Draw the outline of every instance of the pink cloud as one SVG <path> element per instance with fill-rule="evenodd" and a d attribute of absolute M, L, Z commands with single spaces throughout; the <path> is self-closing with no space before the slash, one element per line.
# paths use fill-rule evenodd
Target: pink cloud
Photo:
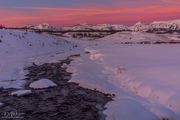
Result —
<path fill-rule="evenodd" d="M 84 8 L 78 8 L 80 9 L 72 8 L 27 8 L 5 9 L 0 8 L 0 23 L 8 25 L 20 25 L 32 23 L 36 23 L 47 22 L 54 25 L 71 25 L 81 23 L 95 23 L 93 24 L 102 23 L 114 23 L 131 24 L 138 21 L 143 21 L 150 22 L 154 20 L 164 20 L 180 18 L 180 8 L 178 7 L 172 7 L 151 5 L 151 6 L 134 7 L 114 8 L 107 8 L 109 9 L 101 8 L 96 8 L 90 7 L 86 9 Z"/>

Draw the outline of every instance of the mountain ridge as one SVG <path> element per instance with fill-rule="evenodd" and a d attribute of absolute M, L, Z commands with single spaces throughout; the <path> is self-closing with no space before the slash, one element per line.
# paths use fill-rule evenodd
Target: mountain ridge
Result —
<path fill-rule="evenodd" d="M 28 24 L 23 26 L 17 27 L 13 27 L 13 29 L 27 29 L 43 31 L 54 31 L 52 32 L 61 31 L 78 32 L 102 32 L 108 32 L 114 31 L 119 32 L 124 31 L 141 32 L 159 33 L 171 33 L 176 32 L 180 33 L 180 19 L 174 19 L 176 20 L 162 21 L 154 21 L 148 24 L 146 24 L 142 22 L 138 22 L 135 24 L 131 26 L 127 26 L 120 24 L 96 24 L 96 25 L 84 23 L 82 24 L 78 24 L 74 26 L 68 27 L 70 26 L 64 27 L 57 27 L 51 26 L 47 23 L 43 23 L 38 25 Z M 5 26 L 4 28 L 6 28 Z"/>

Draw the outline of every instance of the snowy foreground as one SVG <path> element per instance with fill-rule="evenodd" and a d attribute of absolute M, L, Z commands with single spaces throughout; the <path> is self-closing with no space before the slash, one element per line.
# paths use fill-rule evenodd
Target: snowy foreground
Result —
<path fill-rule="evenodd" d="M 163 40 L 167 41 L 172 40 L 180 41 L 180 36 L 177 34 L 167 34 L 161 35 L 146 33 L 131 33 L 133 32 L 118 33 L 100 39 L 96 41 L 85 41 L 68 38 L 59 38 L 48 35 L 42 35 L 31 32 L 7 30 L 0 30 L 1 43 L 0 44 L 0 69 L 1 73 L 0 78 L 0 87 L 5 88 L 12 88 L 23 89 L 23 85 L 27 82 L 24 80 L 25 74 L 24 68 L 31 65 L 33 63 L 40 64 L 48 62 L 55 62 L 68 56 L 74 53 L 79 53 L 81 57 L 74 58 L 74 61 L 69 66 L 68 71 L 72 72 L 73 76 L 71 80 L 80 83 L 81 86 L 93 89 L 97 89 L 101 91 L 115 94 L 116 96 L 113 101 L 108 103 L 104 112 L 107 116 L 106 120 L 157 120 L 161 119 L 176 120 L 180 120 L 180 79 L 179 81 L 180 75 L 179 73 L 180 69 L 179 58 L 180 50 L 180 44 L 122 44 L 122 42 L 134 42 L 144 41 Z M 74 48 L 75 44 L 77 44 L 78 48 Z"/>
<path fill-rule="evenodd" d="M 179 70 L 180 72 L 180 67 L 179 63 L 180 59 L 178 56 L 180 53 L 180 44 L 127 44 L 120 44 L 124 41 L 132 41 L 135 43 L 139 41 L 148 41 L 159 40 L 163 41 L 170 40 L 180 40 L 178 35 L 171 35 L 167 34 L 161 35 L 145 33 L 134 33 L 126 32 L 124 33 L 118 33 L 101 39 L 97 41 L 92 42 L 77 42 L 82 45 L 86 52 L 89 52 L 89 55 L 83 55 L 79 58 L 75 60 L 71 67 L 68 69 L 72 72 L 74 72 L 74 76 L 72 80 L 81 83 L 81 85 L 92 89 L 95 88 L 102 91 L 106 92 L 115 93 L 116 95 L 115 99 L 106 106 L 108 109 L 104 112 L 107 116 L 107 120 L 119 120 L 121 117 L 124 120 L 156 120 L 160 118 L 162 119 L 179 120 L 180 118 L 180 94 L 179 96 L 180 88 L 180 83 L 179 79 L 180 77 Z"/>

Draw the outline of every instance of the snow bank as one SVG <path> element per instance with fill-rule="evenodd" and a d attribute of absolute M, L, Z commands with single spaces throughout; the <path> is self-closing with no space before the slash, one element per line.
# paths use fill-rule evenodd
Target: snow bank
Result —
<path fill-rule="evenodd" d="M 130 40 L 129 37 L 131 37 L 131 41 L 146 40 L 148 41 L 155 40 L 168 40 L 171 38 L 176 38 L 179 40 L 177 36 L 172 34 L 172 35 L 167 34 L 163 35 L 152 34 L 148 33 L 136 33 L 122 32 L 124 33 L 119 33 L 103 38 L 99 41 L 89 43 L 88 41 L 81 44 L 89 54 L 85 54 L 73 61 L 71 66 L 68 70 L 74 73 L 71 80 L 80 83 L 80 85 L 93 89 L 97 89 L 104 92 L 108 92 L 115 93 L 116 95 L 115 101 L 108 103 L 107 108 L 108 108 L 105 112 L 106 115 L 108 115 L 107 120 L 118 120 L 121 118 L 128 120 L 136 119 L 157 120 L 160 118 L 178 120 L 180 119 L 180 107 L 179 105 L 180 97 L 179 93 L 180 89 L 180 73 L 179 75 L 180 67 L 179 63 L 180 59 L 179 55 L 180 53 L 180 44 L 169 45 L 171 44 L 163 44 L 159 45 L 155 44 L 148 45 L 138 44 L 140 45 L 134 44 L 126 45 L 120 43 L 123 41 Z M 138 116 L 133 116 L 134 112 Z"/>

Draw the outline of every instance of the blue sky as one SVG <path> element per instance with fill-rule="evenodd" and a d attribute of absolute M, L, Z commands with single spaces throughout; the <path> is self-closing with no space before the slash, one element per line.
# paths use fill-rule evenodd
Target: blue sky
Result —
<path fill-rule="evenodd" d="M 83 7 L 83 5 L 87 6 L 88 5 L 97 5 L 106 7 L 119 6 L 139 6 L 143 5 L 156 4 L 160 3 L 159 0 L 127 0 L 0 0 L 0 6 L 3 7 Z"/>

